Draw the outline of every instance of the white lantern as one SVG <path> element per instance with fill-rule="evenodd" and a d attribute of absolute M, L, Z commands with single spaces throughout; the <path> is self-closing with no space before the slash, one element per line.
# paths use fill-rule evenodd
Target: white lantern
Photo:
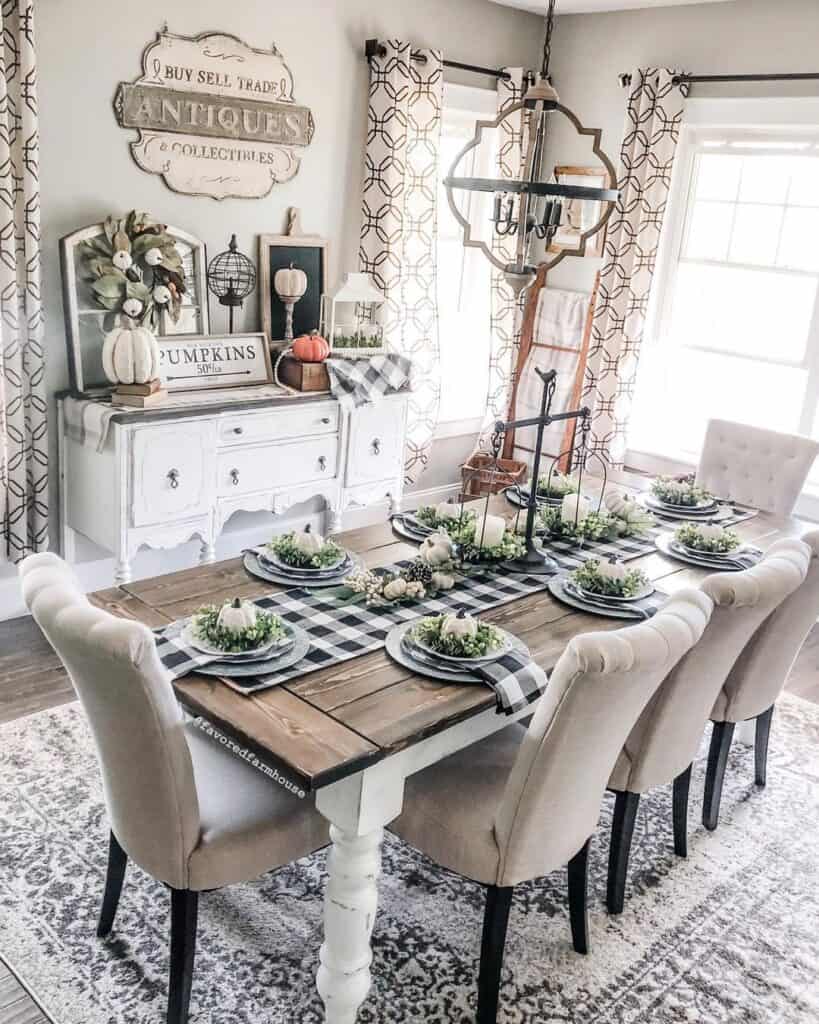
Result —
<path fill-rule="evenodd" d="M 364 358 L 383 353 L 383 326 L 379 319 L 384 300 L 383 294 L 375 288 L 367 273 L 346 273 L 341 285 L 330 295 L 321 296 L 321 332 L 331 346 L 331 355 L 349 358 Z"/>

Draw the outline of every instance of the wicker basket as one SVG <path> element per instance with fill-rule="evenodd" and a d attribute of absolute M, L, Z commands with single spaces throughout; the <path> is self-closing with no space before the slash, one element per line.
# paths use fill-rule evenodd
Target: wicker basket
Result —
<path fill-rule="evenodd" d="M 495 459 L 492 455 L 484 453 L 475 453 L 462 467 L 462 493 L 464 497 L 476 497 L 497 493 L 510 486 L 520 483 L 525 480 L 528 468 L 526 463 L 518 460 L 501 458 Z"/>

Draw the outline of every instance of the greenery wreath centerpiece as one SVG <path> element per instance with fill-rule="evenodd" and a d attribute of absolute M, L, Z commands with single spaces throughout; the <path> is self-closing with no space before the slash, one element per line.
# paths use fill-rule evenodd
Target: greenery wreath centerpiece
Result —
<path fill-rule="evenodd" d="M 433 530 L 445 529 L 449 530 L 474 519 L 477 513 L 472 509 L 468 509 L 457 503 L 448 500 L 435 506 L 420 506 L 415 513 L 415 518 L 425 526 Z"/>
<path fill-rule="evenodd" d="M 459 564 L 475 565 L 519 558 L 525 551 L 524 539 L 508 528 L 504 517 L 484 514 L 449 528 L 449 535 L 456 546 Z"/>
<path fill-rule="evenodd" d="M 705 489 L 695 484 L 693 475 L 683 477 L 661 476 L 654 479 L 651 485 L 651 492 L 656 499 L 667 504 L 685 507 L 694 507 L 705 501 L 712 500 L 713 495 Z"/>
<path fill-rule="evenodd" d="M 579 483 L 573 474 L 563 474 L 558 471 L 538 477 L 537 496 L 545 498 L 558 499 L 579 491 Z M 531 487 L 531 480 L 529 486 Z"/>
<path fill-rule="evenodd" d="M 237 598 L 220 606 L 210 605 L 201 607 L 193 616 L 191 624 L 194 636 L 226 653 L 239 653 L 251 651 L 285 637 L 286 631 L 284 624 L 277 615 L 260 609 L 254 604 Z"/>
<path fill-rule="evenodd" d="M 113 329 L 119 322 L 122 314 L 157 333 L 161 325 L 161 313 L 166 310 L 174 323 L 178 322 L 186 289 L 183 261 L 174 238 L 167 233 L 166 225 L 156 222 L 146 213 L 133 210 L 123 218 L 108 217 L 105 221 L 103 235 L 84 240 L 78 247 L 83 278 L 88 282 L 94 302 L 108 313 L 102 325 L 105 331 Z"/>
<path fill-rule="evenodd" d="M 587 541 L 610 540 L 615 539 L 621 534 L 617 518 L 604 511 L 585 511 L 581 508 L 580 513 L 576 516 L 573 510 L 569 512 L 564 505 L 540 509 L 538 513 L 539 526 L 546 540 L 559 540 L 581 544 Z"/>
<path fill-rule="evenodd" d="M 735 531 L 712 524 L 702 524 L 686 523 L 676 530 L 674 536 L 679 543 L 687 548 L 705 553 L 716 553 L 725 554 L 734 551 L 740 544 L 740 539 Z"/>
<path fill-rule="evenodd" d="M 648 585 L 649 581 L 645 573 L 638 569 L 627 569 L 622 562 L 612 559 L 606 562 L 596 558 L 590 558 L 580 567 L 570 574 L 571 580 L 583 590 L 593 594 L 616 598 L 630 598 L 635 596 Z"/>
<path fill-rule="evenodd" d="M 499 631 L 491 625 L 478 620 L 462 611 L 456 614 L 450 613 L 432 617 L 424 617 L 410 632 L 410 638 L 421 642 L 439 653 L 452 657 L 474 658 L 481 657 L 501 647 L 503 639 Z"/>

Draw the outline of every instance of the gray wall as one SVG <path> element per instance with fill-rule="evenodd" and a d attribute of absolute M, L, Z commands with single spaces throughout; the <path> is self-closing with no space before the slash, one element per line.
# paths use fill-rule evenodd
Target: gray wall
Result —
<path fill-rule="evenodd" d="M 558 17 L 552 54 L 555 83 L 562 100 L 579 115 L 585 125 L 603 128 L 603 146 L 616 165 L 623 132 L 624 94 L 617 75 L 640 66 L 667 66 L 698 74 L 798 72 L 819 72 L 819 0 L 735 0 L 731 2 L 589 15 L 573 15 Z M 693 86 L 692 96 L 722 96 L 819 95 L 819 82 L 807 83 Z M 595 260 L 566 260 L 549 276 L 552 285 L 589 290 L 599 263 Z"/>

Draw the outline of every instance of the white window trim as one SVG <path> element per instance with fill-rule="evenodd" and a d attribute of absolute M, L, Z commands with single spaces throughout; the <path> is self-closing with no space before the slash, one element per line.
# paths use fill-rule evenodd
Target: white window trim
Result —
<path fill-rule="evenodd" d="M 770 127 L 780 139 L 790 130 L 797 134 L 804 134 L 806 128 L 819 135 L 819 98 L 812 97 L 762 98 L 689 99 L 686 103 L 678 146 L 683 158 L 675 161 L 670 189 L 666 223 L 659 250 L 654 284 L 647 318 L 646 331 L 648 338 L 660 332 L 670 313 L 671 295 L 670 281 L 681 244 L 686 222 L 685 212 L 696 149 L 692 142 L 701 132 L 753 127 Z M 674 452 L 655 453 L 629 447 L 625 456 L 626 466 L 641 472 L 651 474 L 692 472 L 696 467 L 688 453 Z M 806 492 L 800 497 L 795 510 L 798 515 L 811 520 L 819 520 L 819 494 Z M 815 351 L 810 375 L 819 374 L 819 351 Z M 815 322 L 811 329 L 812 337 L 817 334 Z M 819 316 L 819 302 L 813 316 Z"/>

